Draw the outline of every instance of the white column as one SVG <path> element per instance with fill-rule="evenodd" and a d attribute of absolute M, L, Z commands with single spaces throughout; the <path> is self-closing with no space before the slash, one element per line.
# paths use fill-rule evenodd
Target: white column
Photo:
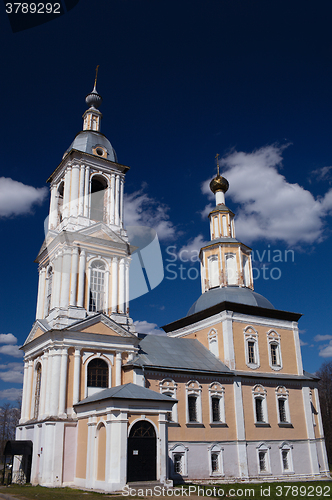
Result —
<path fill-rule="evenodd" d="M 29 364 L 27 360 L 24 363 L 24 371 L 23 382 L 22 401 L 21 416 L 20 423 L 23 423 L 28 419 L 26 415 L 27 415 L 27 406 L 28 396 L 27 392 L 28 384 L 28 380 Z"/>
<path fill-rule="evenodd" d="M 125 305 L 125 265 L 124 258 L 121 258 L 119 265 L 119 313 L 122 314 L 126 311 L 124 311 Z"/>
<path fill-rule="evenodd" d="M 112 262 L 112 270 L 111 274 L 112 280 L 112 298 L 111 296 L 112 304 L 112 312 L 116 313 L 118 309 L 118 259 L 117 257 L 113 257 Z"/>
<path fill-rule="evenodd" d="M 51 188 L 50 213 L 49 211 L 49 229 L 53 229 L 56 227 L 57 223 L 57 186 L 53 185 Z"/>
<path fill-rule="evenodd" d="M 126 259 L 125 268 L 125 312 L 128 316 L 129 314 L 129 272 L 130 264 L 129 259 L 130 258 Z"/>
<path fill-rule="evenodd" d="M 48 416 L 50 415 L 51 392 L 52 372 L 53 352 L 54 351 L 50 348 L 48 352 L 47 373 L 47 385 L 45 401 L 45 415 Z"/>
<path fill-rule="evenodd" d="M 89 205 L 90 207 L 89 199 L 90 179 L 90 170 L 89 166 L 86 166 L 85 169 L 85 175 L 84 194 L 84 215 L 85 217 L 89 217 Z"/>
<path fill-rule="evenodd" d="M 114 489 L 120 490 L 126 483 L 127 446 L 127 434 L 128 424 L 127 413 L 122 411 L 111 413 L 111 420 L 106 423 L 110 426 L 111 455 L 110 460 L 110 468 L 106 473 L 109 479 L 109 484 L 111 484 Z"/>
<path fill-rule="evenodd" d="M 110 224 L 114 224 L 115 218 L 115 175 L 113 172 L 111 175 L 110 195 L 110 201 L 109 199 L 110 205 Z"/>
<path fill-rule="evenodd" d="M 64 308 L 68 307 L 69 301 L 69 290 L 70 282 L 71 260 L 71 250 L 69 247 L 65 247 L 64 250 L 62 267 L 61 280 L 61 290 L 60 305 Z"/>
<path fill-rule="evenodd" d="M 168 479 L 167 469 L 168 461 L 168 453 L 167 430 L 167 422 L 165 414 L 159 414 L 159 420 L 158 418 L 159 428 L 160 443 L 159 450 L 159 466 L 157 470 L 157 479 L 163 484 L 167 478 Z M 157 456 L 158 458 L 158 451 Z"/>
<path fill-rule="evenodd" d="M 32 396 L 32 391 L 33 371 L 33 360 L 30 359 L 28 362 L 28 372 L 27 381 L 26 394 L 25 415 L 25 419 L 28 420 L 30 419 L 31 404 Z"/>
<path fill-rule="evenodd" d="M 52 416 L 57 416 L 59 408 L 59 396 L 60 378 L 61 358 L 62 350 L 58 347 L 54 349 L 53 348 L 52 370 L 51 389 L 51 393 L 50 412 Z"/>
<path fill-rule="evenodd" d="M 63 258 L 61 253 L 59 253 L 55 258 L 53 262 L 53 287 L 51 301 L 51 309 L 55 307 L 59 307 L 60 305 L 60 296 L 61 286 L 62 264 L 62 258 Z"/>
<path fill-rule="evenodd" d="M 119 204 L 120 200 L 120 176 L 118 175 L 116 175 L 115 182 L 115 225 L 119 226 L 119 216 L 120 208 Z"/>
<path fill-rule="evenodd" d="M 122 358 L 122 353 L 120 352 L 116 352 L 116 376 L 115 385 L 117 386 L 121 385 L 121 376 Z"/>
<path fill-rule="evenodd" d="M 79 264 L 78 285 L 78 291 L 77 306 L 79 307 L 83 307 L 84 299 L 84 293 L 85 275 L 86 257 L 86 253 L 84 249 L 82 249 L 79 258 Z"/>
<path fill-rule="evenodd" d="M 224 310 L 221 314 L 223 332 L 224 354 L 224 362 L 231 370 L 235 368 L 235 359 L 234 344 L 233 333 L 232 326 L 233 328 L 232 319 L 232 313 Z"/>
<path fill-rule="evenodd" d="M 45 352 L 42 357 L 42 367 L 41 386 L 40 407 L 40 413 L 42 419 L 45 415 L 46 394 L 47 388 L 48 363 L 48 354 L 49 353 Z"/>
<path fill-rule="evenodd" d="M 70 215 L 77 217 L 78 213 L 78 208 L 79 186 L 79 178 L 80 168 L 78 164 L 76 164 L 72 166 L 72 172 L 71 193 Z"/>
<path fill-rule="evenodd" d="M 94 484 L 94 477 L 96 456 L 95 455 L 96 448 L 95 443 L 96 439 L 96 428 L 97 420 L 95 416 L 90 417 L 87 424 L 88 426 L 87 453 L 86 456 L 86 482 L 85 486 L 89 488 L 93 488 Z"/>
<path fill-rule="evenodd" d="M 215 193 L 216 205 L 221 204 L 225 204 L 225 196 L 224 192 L 220 190 Z"/>
<path fill-rule="evenodd" d="M 67 170 L 65 174 L 64 185 L 63 209 L 63 219 L 69 216 L 70 193 L 71 189 L 71 167 L 67 167 Z"/>
<path fill-rule="evenodd" d="M 79 402 L 80 381 L 81 357 L 80 349 L 76 348 L 75 347 L 74 360 L 74 371 L 73 392 L 73 405 Z"/>
<path fill-rule="evenodd" d="M 104 310 L 108 315 L 109 305 L 109 288 L 110 272 L 108 267 L 105 272 L 105 299 L 104 306 Z"/>
<path fill-rule="evenodd" d="M 44 299 L 45 293 L 45 286 L 46 278 L 45 280 L 46 272 L 46 268 L 39 269 L 38 293 L 37 303 L 36 314 L 36 319 L 41 319 L 45 317 L 43 314 Z"/>
<path fill-rule="evenodd" d="M 78 252 L 78 247 L 74 247 L 72 250 L 71 274 L 70 289 L 70 304 L 76 307 L 77 279 L 78 281 L 78 261 L 79 257 Z"/>
<path fill-rule="evenodd" d="M 123 214 L 124 196 L 124 178 L 122 177 L 120 181 L 120 226 L 123 227 Z"/>
<path fill-rule="evenodd" d="M 84 214 L 84 188 L 85 166 L 81 164 L 80 169 L 79 188 L 79 195 L 78 214 L 79 216 L 83 216 Z"/>
<path fill-rule="evenodd" d="M 319 473 L 319 468 L 317 452 L 315 438 L 315 433 L 313 423 L 311 406 L 310 389 L 308 386 L 303 386 L 302 389 L 303 400 L 305 417 L 306 426 L 307 430 L 309 454 L 311 465 L 311 471 L 314 475 Z"/>
<path fill-rule="evenodd" d="M 67 374 L 68 351 L 68 350 L 67 346 L 62 349 L 61 358 L 60 377 L 59 400 L 59 416 L 65 417 L 66 415 L 66 402 Z"/>
<path fill-rule="evenodd" d="M 236 421 L 237 446 L 238 456 L 238 473 L 241 478 L 247 478 L 249 474 L 248 471 L 248 461 L 246 444 L 245 437 L 245 429 L 244 418 L 243 403 L 242 384 L 240 379 L 238 379 L 233 381 L 234 393 L 235 421 Z"/>

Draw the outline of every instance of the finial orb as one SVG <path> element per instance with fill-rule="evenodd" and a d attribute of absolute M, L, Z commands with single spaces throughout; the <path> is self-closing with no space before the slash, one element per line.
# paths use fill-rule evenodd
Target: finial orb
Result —
<path fill-rule="evenodd" d="M 229 185 L 228 180 L 218 174 L 215 178 L 214 177 L 210 183 L 210 187 L 211 191 L 215 194 L 218 191 L 223 191 L 225 194 L 229 187 Z"/>
<path fill-rule="evenodd" d="M 85 99 L 85 100 L 89 107 L 99 108 L 102 102 L 102 98 L 98 93 L 96 89 L 96 87 L 94 87 L 91 93 L 88 94 Z"/>

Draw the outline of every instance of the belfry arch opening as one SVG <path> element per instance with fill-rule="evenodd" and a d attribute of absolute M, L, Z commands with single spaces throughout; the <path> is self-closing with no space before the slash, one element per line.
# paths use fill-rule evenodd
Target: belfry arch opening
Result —
<path fill-rule="evenodd" d="M 106 202 L 107 182 L 105 178 L 101 176 L 94 176 L 91 181 L 91 200 L 90 219 L 97 221 L 106 221 Z"/>
<path fill-rule="evenodd" d="M 63 206 L 64 186 L 64 182 L 62 181 L 59 185 L 57 192 L 57 209 L 58 223 L 61 223 L 63 218 L 62 214 L 63 212 Z"/>
<path fill-rule="evenodd" d="M 131 429 L 128 440 L 127 465 L 127 482 L 140 481 L 149 481 L 156 480 L 156 443 L 157 443 L 155 430 L 152 424 L 146 420 L 141 420 L 136 422 Z"/>

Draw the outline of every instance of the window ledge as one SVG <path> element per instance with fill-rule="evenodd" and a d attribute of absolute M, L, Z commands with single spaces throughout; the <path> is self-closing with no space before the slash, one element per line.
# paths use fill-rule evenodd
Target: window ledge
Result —
<path fill-rule="evenodd" d="M 258 364 L 254 364 L 246 363 L 247 367 L 254 370 L 259 368 L 261 366 Z"/>
<path fill-rule="evenodd" d="M 267 422 L 256 422 L 255 425 L 257 427 L 271 427 L 271 425 Z"/>
<path fill-rule="evenodd" d="M 282 366 L 274 365 L 270 365 L 273 370 L 276 371 L 280 371 L 282 368 Z"/>
<path fill-rule="evenodd" d="M 212 478 L 213 477 L 223 477 L 226 475 L 223 473 L 215 472 L 217 473 L 210 473 L 210 477 Z"/>
<path fill-rule="evenodd" d="M 283 471 L 283 475 L 291 475 L 295 473 L 294 471 Z"/>
<path fill-rule="evenodd" d="M 211 424 L 210 422 L 210 427 L 228 427 L 227 423 L 223 422 L 212 422 Z"/>
<path fill-rule="evenodd" d="M 186 426 L 191 427 L 205 427 L 203 423 L 197 422 L 188 422 L 187 421 Z"/>
<path fill-rule="evenodd" d="M 288 428 L 293 428 L 293 424 L 289 422 L 279 422 L 278 425 L 279 427 Z"/>
<path fill-rule="evenodd" d="M 176 427 L 180 427 L 180 424 L 177 422 L 171 421 L 169 421 L 167 422 L 168 426 Z"/>
<path fill-rule="evenodd" d="M 272 472 L 268 471 L 262 471 L 264 472 L 259 472 L 259 476 L 271 476 L 272 474 Z"/>

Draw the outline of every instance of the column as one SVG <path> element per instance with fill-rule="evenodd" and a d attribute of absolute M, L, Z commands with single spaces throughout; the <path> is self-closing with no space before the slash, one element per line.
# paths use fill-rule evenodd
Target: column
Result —
<path fill-rule="evenodd" d="M 60 378 L 59 399 L 59 416 L 65 417 L 66 415 L 66 397 L 67 379 L 67 375 L 68 353 L 68 349 L 69 348 L 65 347 L 62 349 L 61 356 Z"/>
<path fill-rule="evenodd" d="M 124 258 L 121 258 L 119 265 L 119 313 L 122 314 L 126 311 L 124 311 L 125 303 L 125 265 Z"/>
<path fill-rule="evenodd" d="M 57 416 L 59 408 L 59 398 L 60 378 L 61 358 L 62 350 L 58 347 L 53 349 L 52 370 L 52 379 L 50 380 L 51 390 L 50 412 L 52 416 Z"/>
<path fill-rule="evenodd" d="M 78 207 L 79 185 L 79 178 L 80 168 L 78 164 L 76 164 L 72 166 L 72 175 L 71 190 L 71 194 L 70 199 L 71 197 L 70 210 L 70 215 L 73 216 L 77 217 L 78 213 Z"/>
<path fill-rule="evenodd" d="M 167 428 L 167 422 L 165 414 L 159 414 L 159 420 L 158 418 L 159 427 L 160 445 L 159 452 L 160 450 L 159 457 L 159 466 L 157 470 L 157 480 L 163 484 L 168 478 L 167 470 L 168 468 L 168 451 Z M 158 451 L 157 456 L 158 458 Z"/>
<path fill-rule="evenodd" d="M 57 223 L 57 186 L 53 185 L 51 188 L 50 213 L 49 211 L 49 223 L 48 227 L 49 229 L 53 229 L 56 227 Z"/>
<path fill-rule="evenodd" d="M 112 485 L 112 488 L 119 490 L 126 484 L 127 447 L 127 434 L 128 424 L 127 413 L 122 411 L 117 411 L 111 414 L 111 420 L 106 422 L 110 427 L 111 454 L 109 464 L 109 469 L 106 473 L 106 477 L 108 477 L 108 483 Z"/>
<path fill-rule="evenodd" d="M 25 360 L 24 365 L 23 387 L 22 398 L 22 403 L 21 416 L 20 423 L 23 423 L 28 419 L 26 415 L 27 413 L 27 409 L 26 409 L 28 398 L 27 399 L 28 375 L 28 371 L 29 365 L 27 360 Z"/>
<path fill-rule="evenodd" d="M 111 274 L 112 280 L 112 312 L 116 313 L 118 309 L 118 259 L 117 257 L 113 257 L 112 262 L 112 270 Z"/>
<path fill-rule="evenodd" d="M 232 313 L 226 311 L 221 314 L 223 332 L 224 354 L 224 362 L 231 370 L 235 368 L 235 358 L 234 347 L 232 317 Z"/>
<path fill-rule="evenodd" d="M 104 306 L 104 310 L 108 315 L 109 307 L 109 284 L 110 272 L 108 267 L 105 272 L 105 297 Z"/>
<path fill-rule="evenodd" d="M 84 249 L 82 249 L 79 258 L 79 264 L 78 285 L 78 291 L 77 306 L 79 307 L 83 307 L 84 299 L 84 293 L 85 275 L 86 257 L 86 253 Z"/>
<path fill-rule="evenodd" d="M 89 166 L 86 166 L 85 169 L 85 174 L 84 193 L 84 215 L 85 217 L 89 217 L 89 198 L 90 178 L 90 170 Z"/>
<path fill-rule="evenodd" d="M 124 194 L 124 179 L 122 176 L 120 183 L 120 226 L 123 227 L 123 214 Z"/>
<path fill-rule="evenodd" d="M 115 220 L 115 175 L 113 172 L 111 175 L 110 195 L 110 224 L 114 224 Z"/>
<path fill-rule="evenodd" d="M 52 372 L 53 353 L 53 349 L 49 349 L 48 353 L 47 372 L 47 385 L 45 401 L 45 415 L 48 416 L 50 415 L 50 411 L 51 393 Z"/>
<path fill-rule="evenodd" d="M 70 288 L 70 305 L 76 306 L 77 281 L 78 279 L 78 264 L 79 258 L 78 251 L 78 247 L 74 247 L 72 251 L 71 273 Z"/>
<path fill-rule="evenodd" d="M 76 348 L 75 347 L 74 358 L 74 371 L 73 392 L 73 405 L 79 402 L 80 381 L 80 371 L 81 367 L 80 366 L 81 362 L 81 358 L 80 349 Z"/>
<path fill-rule="evenodd" d="M 315 438 L 315 434 L 312 417 L 311 403 L 310 392 L 310 388 L 307 386 L 303 386 L 302 391 L 304 407 L 305 419 L 307 431 L 308 441 L 308 448 L 311 465 L 311 473 L 315 474 L 319 474 L 319 468 L 317 452 Z"/>
<path fill-rule="evenodd" d="M 85 166 L 81 164 L 80 169 L 79 188 L 79 197 L 78 210 L 78 214 L 79 216 L 83 216 L 84 214 L 84 188 Z"/>
<path fill-rule="evenodd" d="M 237 445 L 238 457 L 238 473 L 240 478 L 247 478 L 249 474 L 248 471 L 248 461 L 246 444 L 245 437 L 245 429 L 244 418 L 243 403 L 242 384 L 241 379 L 237 379 L 233 381 L 234 393 L 235 418 L 236 422 Z"/>
<path fill-rule="evenodd" d="M 129 273 L 130 265 L 129 258 L 127 258 L 125 264 L 125 312 L 128 316 L 129 314 L 129 290 Z"/>
<path fill-rule="evenodd" d="M 120 187 L 120 179 L 119 175 L 116 175 L 115 182 L 115 220 L 114 222 L 118 227 L 119 223 L 119 214 L 120 210 L 119 209 Z"/>
<path fill-rule="evenodd" d="M 46 352 L 45 351 L 42 357 L 42 369 L 41 386 L 40 407 L 40 415 L 42 419 L 45 415 L 45 411 L 46 397 L 47 388 L 48 360 L 48 353 Z"/>
<path fill-rule="evenodd" d="M 67 170 L 65 174 L 64 185 L 63 209 L 63 219 L 69 216 L 70 193 L 71 181 L 71 167 L 67 167 Z"/>
<path fill-rule="evenodd" d="M 28 420 L 30 419 L 31 404 L 32 396 L 32 391 L 33 371 L 33 360 L 29 359 L 31 360 L 28 360 L 28 370 L 27 383 L 26 392 L 25 413 L 25 419 Z"/>
<path fill-rule="evenodd" d="M 37 303 L 36 314 L 36 319 L 41 319 L 45 317 L 43 314 L 43 310 L 45 291 L 45 286 L 46 278 L 45 280 L 46 272 L 46 268 L 39 269 L 38 293 Z"/>
<path fill-rule="evenodd" d="M 90 417 L 87 424 L 88 426 L 87 453 L 86 456 L 86 487 L 93 488 L 94 484 L 94 476 L 96 455 L 96 444 L 95 446 L 96 428 L 97 420 L 95 416 Z"/>
<path fill-rule="evenodd" d="M 122 358 L 122 353 L 120 352 L 116 352 L 116 367 L 115 365 L 116 371 L 116 376 L 115 385 L 117 386 L 121 385 L 121 376 Z"/>
<path fill-rule="evenodd" d="M 70 274 L 71 268 L 71 250 L 69 247 L 65 247 L 63 253 L 62 263 L 61 284 L 61 289 L 60 306 L 64 308 L 68 307 L 69 299 Z"/>

